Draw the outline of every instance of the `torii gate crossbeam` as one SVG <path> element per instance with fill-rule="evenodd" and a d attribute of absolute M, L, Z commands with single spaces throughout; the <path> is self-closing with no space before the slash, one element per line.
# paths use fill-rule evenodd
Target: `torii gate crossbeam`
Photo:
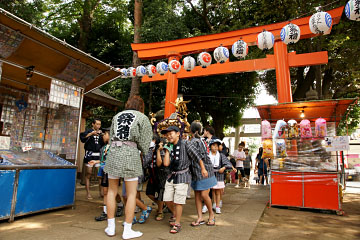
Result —
<path fill-rule="evenodd" d="M 175 107 L 169 102 L 175 102 L 178 91 L 178 79 L 185 78 L 224 74 L 272 69 L 276 70 L 278 98 L 278 103 L 292 102 L 292 96 L 290 76 L 290 67 L 296 67 L 326 64 L 328 60 L 327 52 L 319 52 L 300 54 L 294 52 L 288 53 L 287 46 L 280 39 L 280 31 L 288 22 L 284 22 L 250 28 L 228 32 L 162 42 L 132 44 L 132 49 L 138 53 L 138 57 L 145 60 L 166 58 L 170 61 L 174 58 L 179 59 L 181 56 L 205 49 L 212 51 L 221 44 L 226 47 L 231 47 L 233 43 L 241 38 L 250 46 L 256 45 L 256 37 L 263 29 L 272 32 L 275 37 L 274 51 L 274 55 L 268 55 L 264 58 L 260 59 L 231 62 L 227 62 L 223 64 L 212 64 L 208 68 L 204 69 L 198 66 L 190 72 L 187 72 L 183 69 L 177 74 L 168 73 L 163 76 L 157 75 L 152 78 L 146 76 L 142 78 L 142 82 L 162 81 L 167 80 L 166 98 L 165 107 L 165 118 L 170 116 L 175 111 Z M 312 33 L 309 28 L 309 22 L 310 16 L 291 21 L 300 27 L 301 35 L 301 39 L 309 38 L 319 36 Z M 327 11 L 332 17 L 333 25 L 339 23 L 344 7 L 340 7 Z"/>

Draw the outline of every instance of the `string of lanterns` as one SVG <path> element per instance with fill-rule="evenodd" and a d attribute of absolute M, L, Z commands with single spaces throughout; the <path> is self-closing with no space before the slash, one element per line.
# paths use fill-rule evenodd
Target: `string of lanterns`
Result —
<path fill-rule="evenodd" d="M 169 71 L 174 74 L 178 73 L 181 69 L 182 65 L 186 71 L 191 71 L 195 68 L 196 63 L 203 68 L 206 68 L 212 64 L 212 55 L 205 51 L 198 54 L 196 61 L 193 57 L 187 56 L 183 59 L 181 64 L 178 60 L 174 59 L 167 63 L 163 61 L 159 62 L 155 66 L 151 64 L 145 67 L 141 65 L 135 68 L 131 67 L 127 68 L 115 68 L 115 70 L 121 73 L 121 78 L 126 78 L 131 77 L 131 78 L 147 76 L 152 77 L 158 73 L 162 75 L 166 74 Z M 311 16 L 309 22 L 310 31 L 314 34 L 323 34 L 325 35 L 330 33 L 332 26 L 332 18 L 330 14 L 323 11 L 319 11 Z M 290 22 L 290 23 L 283 27 L 280 33 L 281 41 L 286 44 L 296 44 L 300 39 L 301 34 L 299 26 Z M 273 48 L 275 39 L 274 36 L 271 32 L 265 30 L 258 34 L 256 43 L 259 49 L 266 50 Z M 356 21 L 360 21 L 360 0 L 349 0 L 345 7 L 345 14 L 348 19 Z M 241 39 L 233 44 L 231 49 L 232 55 L 239 59 L 242 59 L 246 57 L 248 53 L 248 46 L 246 42 Z M 229 58 L 229 49 L 221 45 L 215 49 L 213 53 L 214 58 L 217 63 L 225 63 Z"/>

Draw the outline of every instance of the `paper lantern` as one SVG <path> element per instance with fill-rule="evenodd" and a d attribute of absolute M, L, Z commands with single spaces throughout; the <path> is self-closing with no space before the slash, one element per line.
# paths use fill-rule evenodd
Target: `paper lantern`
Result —
<path fill-rule="evenodd" d="M 288 130 L 288 137 L 291 138 L 297 138 L 299 135 L 299 131 L 298 127 L 297 122 L 296 120 L 289 120 L 287 124 Z"/>
<path fill-rule="evenodd" d="M 164 75 L 168 70 L 168 64 L 164 62 L 159 62 L 156 66 L 156 70 L 160 75 Z"/>
<path fill-rule="evenodd" d="M 271 124 L 267 120 L 263 120 L 261 123 L 261 135 L 263 139 L 270 138 L 272 138 L 271 128 Z"/>
<path fill-rule="evenodd" d="M 288 24 L 282 28 L 280 36 L 281 36 L 281 40 L 286 44 L 293 44 L 299 41 L 300 37 L 300 29 L 297 25 L 290 23 Z"/>
<path fill-rule="evenodd" d="M 313 14 L 310 19 L 309 22 L 310 31 L 315 34 L 323 34 L 327 32 L 331 29 L 332 23 L 332 19 L 330 14 L 326 12 L 318 12 L 314 14 Z"/>
<path fill-rule="evenodd" d="M 190 71 L 194 69 L 196 64 L 196 62 L 194 58 L 190 56 L 188 56 L 184 58 L 183 61 L 183 66 L 186 71 Z"/>
<path fill-rule="evenodd" d="M 128 70 L 126 68 L 122 68 L 121 70 L 120 68 L 121 78 L 125 78 L 129 77 Z"/>
<path fill-rule="evenodd" d="M 212 58 L 210 54 L 206 52 L 203 52 L 199 54 L 197 58 L 197 64 L 201 66 L 203 68 L 205 68 L 211 65 Z"/>
<path fill-rule="evenodd" d="M 140 77 L 147 75 L 146 74 L 146 68 L 143 66 L 141 65 L 137 67 L 136 70 L 136 75 Z"/>
<path fill-rule="evenodd" d="M 174 59 L 170 61 L 168 67 L 169 67 L 169 71 L 174 74 L 178 73 L 181 69 L 181 65 L 179 61 L 175 59 Z"/>
<path fill-rule="evenodd" d="M 151 65 L 146 66 L 146 74 L 151 78 L 157 73 L 156 68 L 155 66 L 150 64 Z"/>
<path fill-rule="evenodd" d="M 326 120 L 322 118 L 318 118 L 315 122 L 315 136 L 318 137 L 326 137 L 327 135 L 327 131 Z"/>
<path fill-rule="evenodd" d="M 136 76 L 136 69 L 132 67 L 131 67 L 127 69 L 128 73 L 128 77 L 129 76 L 133 78 L 137 77 Z"/>
<path fill-rule="evenodd" d="M 345 7 L 345 14 L 347 18 L 351 20 L 360 21 L 360 1 L 358 0 L 349 0 Z"/>
<path fill-rule="evenodd" d="M 274 135 L 273 138 L 281 138 L 285 137 L 285 133 L 286 127 L 287 126 L 286 122 L 282 120 L 278 120 L 275 127 L 273 135 Z"/>
<path fill-rule="evenodd" d="M 306 119 L 305 119 L 300 122 L 300 127 L 301 137 L 304 138 L 311 138 L 312 136 L 312 131 L 310 121 Z"/>
<path fill-rule="evenodd" d="M 219 63 L 223 63 L 227 61 L 229 58 L 229 51 L 226 47 L 220 46 L 215 49 L 213 54 L 214 56 L 215 61 Z"/>
<path fill-rule="evenodd" d="M 271 139 L 267 139 L 265 140 L 264 140 L 262 144 L 263 148 L 263 151 L 262 158 L 273 158 L 273 143 Z"/>
<path fill-rule="evenodd" d="M 274 43 L 274 36 L 271 32 L 267 31 L 264 30 L 264 31 L 258 34 L 257 39 L 257 43 L 258 47 L 262 50 L 271 49 L 273 47 Z"/>
<path fill-rule="evenodd" d="M 246 42 L 242 40 L 237 40 L 232 46 L 232 53 L 235 57 L 240 58 L 245 58 L 247 56 L 248 52 L 248 46 Z"/>

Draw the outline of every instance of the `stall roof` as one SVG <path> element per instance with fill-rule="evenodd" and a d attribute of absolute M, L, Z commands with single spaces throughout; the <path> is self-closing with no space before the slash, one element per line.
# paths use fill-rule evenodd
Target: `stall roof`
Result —
<path fill-rule="evenodd" d="M 50 78 L 56 78 L 84 88 L 88 91 L 92 90 L 100 85 L 118 77 L 120 74 L 113 69 L 110 65 L 105 63 L 53 36 L 30 24 L 10 13 L 0 8 L 0 62 L 3 62 L 1 83 L 21 88 L 25 88 L 28 84 L 44 88 L 50 88 Z M 34 73 L 30 81 L 26 80 L 26 71 L 25 67 L 34 66 Z"/>
<path fill-rule="evenodd" d="M 122 107 L 124 106 L 124 102 L 120 101 L 117 99 L 112 97 L 101 90 L 100 89 L 96 89 L 85 95 L 84 101 L 87 102 L 92 103 L 99 104 L 116 107 Z"/>
<path fill-rule="evenodd" d="M 261 119 L 265 119 L 273 123 L 280 119 L 287 121 L 291 119 L 299 120 L 303 119 L 300 116 L 302 110 L 304 111 L 305 117 L 303 118 L 313 121 L 320 117 L 324 118 L 329 122 L 335 122 L 338 124 L 347 111 L 349 106 L 357 101 L 357 99 L 342 99 L 338 100 L 321 100 L 301 102 L 285 103 L 276 104 L 272 105 L 264 105 L 256 106 L 259 112 Z"/>

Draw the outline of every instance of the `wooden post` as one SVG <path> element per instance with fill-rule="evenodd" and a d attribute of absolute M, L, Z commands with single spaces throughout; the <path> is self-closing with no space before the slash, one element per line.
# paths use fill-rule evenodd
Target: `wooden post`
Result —
<path fill-rule="evenodd" d="M 274 47 L 275 62 L 276 72 L 277 88 L 278 98 L 278 102 L 281 103 L 292 102 L 292 93 L 290 75 L 289 60 L 288 58 L 287 45 L 280 41 L 276 41 Z"/>
<path fill-rule="evenodd" d="M 165 118 L 171 117 L 169 116 L 176 111 L 176 110 L 175 106 L 171 103 L 175 103 L 178 93 L 178 81 L 177 74 L 174 74 L 169 71 L 168 74 L 166 90 L 165 107 L 164 119 Z M 180 60 L 180 56 L 178 53 L 174 53 L 170 55 L 168 55 L 168 64 L 171 60 L 175 59 Z"/>

